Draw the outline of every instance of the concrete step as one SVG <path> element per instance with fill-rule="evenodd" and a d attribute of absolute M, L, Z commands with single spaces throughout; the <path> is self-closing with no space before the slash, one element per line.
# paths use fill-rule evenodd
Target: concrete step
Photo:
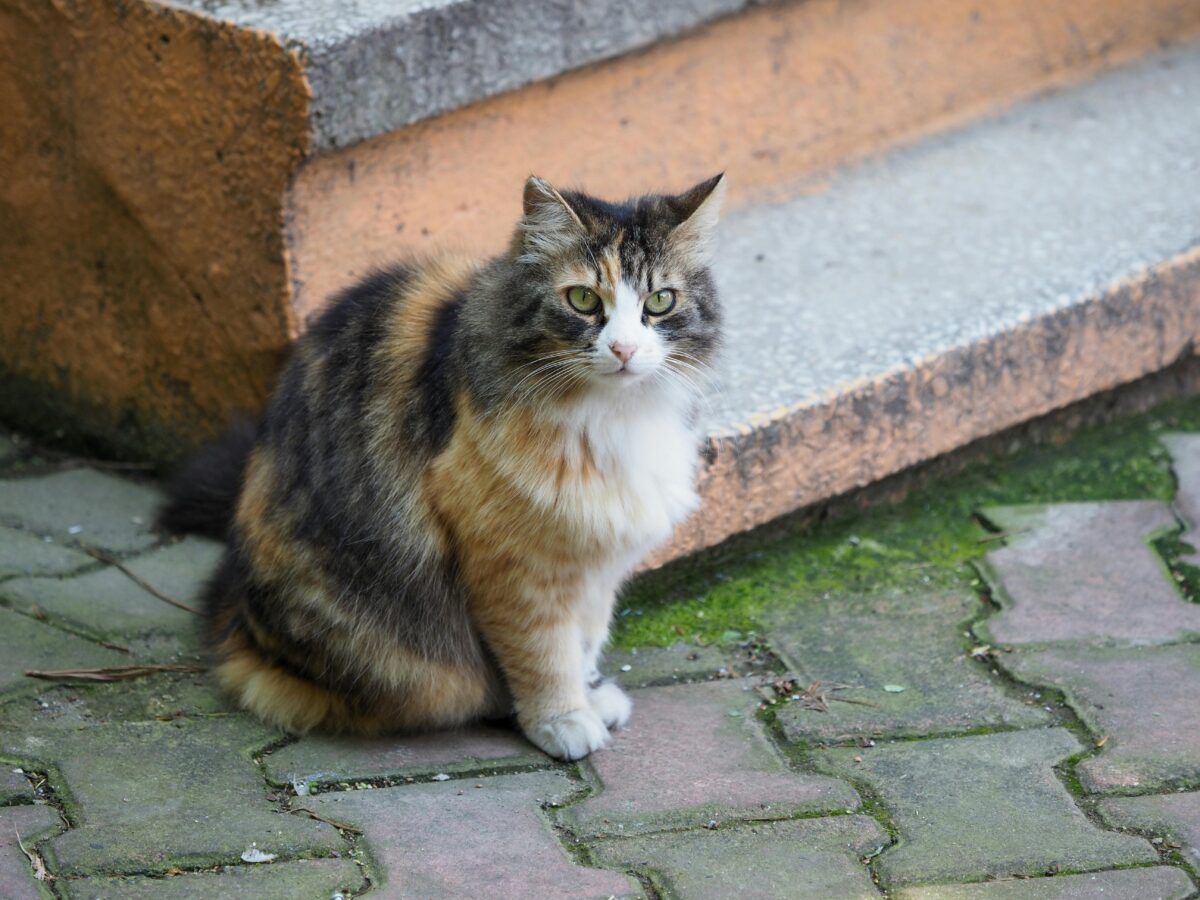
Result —
<path fill-rule="evenodd" d="M 703 475 L 704 508 L 679 534 L 662 559 L 703 547 L 798 508 L 846 492 L 1042 414 L 1163 368 L 1200 347 L 1200 73 L 1200 47 L 1162 55 L 1078 88 L 1045 96 L 1011 113 L 838 174 L 822 194 L 736 212 L 723 223 L 718 278 L 728 312 L 729 340 L 723 373 L 724 388 L 707 414 L 713 460 Z"/>
<path fill-rule="evenodd" d="M 1038 4 L 990 4 L 974 0 L 810 0 L 761 4 L 737 0 L 664 0 L 387 2 L 383 0 L 84 0 L 66 5 L 0 0 L 0 10 L 18 9 L 0 28 L 0 105 L 5 111 L 0 170 L 22 176 L 0 180 L 0 385 L 0 415 L 27 428 L 90 435 L 111 450 L 163 459 L 222 426 L 232 413 L 261 404 L 283 349 L 330 294 L 373 265 L 410 252 L 454 245 L 485 253 L 498 248 L 518 214 L 520 186 L 529 171 L 612 196 L 682 186 L 721 168 L 730 172 L 734 208 L 786 197 L 832 168 L 980 116 L 1044 89 L 1075 83 L 1157 47 L 1200 35 L 1200 5 L 1193 0 L 1067 0 Z"/>

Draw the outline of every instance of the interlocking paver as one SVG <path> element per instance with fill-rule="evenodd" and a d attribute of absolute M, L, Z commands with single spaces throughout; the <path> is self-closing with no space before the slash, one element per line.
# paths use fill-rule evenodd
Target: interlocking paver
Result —
<path fill-rule="evenodd" d="M 1194 885 L 1183 870 L 1171 867 L 1153 867 L 1062 876 L 957 885 L 941 885 L 904 889 L 895 894 L 896 900 L 1097 900 L 1183 900 L 1193 895 Z"/>
<path fill-rule="evenodd" d="M 27 776 L 7 766 L 0 771 L 0 804 L 7 804 L 19 799 L 31 799 L 33 795 L 32 787 Z"/>
<path fill-rule="evenodd" d="M 383 896 L 432 898 L 487 897 L 586 898 L 641 894 L 635 882 L 622 874 L 577 866 L 565 855 L 540 805 L 565 801 L 576 788 L 569 779 L 557 772 L 537 772 L 326 794 L 297 799 L 296 803 L 323 816 L 361 828 L 372 857 L 381 871 L 373 873 Z"/>
<path fill-rule="evenodd" d="M 709 680 L 730 664 L 726 654 L 714 646 L 700 646 L 683 643 L 677 643 L 667 648 L 638 648 L 623 651 L 617 650 L 606 652 L 601 667 L 604 674 L 614 677 L 624 687 L 640 687 L 652 685 Z"/>
<path fill-rule="evenodd" d="M 38 900 L 49 895 L 40 891 L 29 860 L 20 849 L 21 843 L 27 848 L 33 848 L 35 843 L 61 827 L 61 821 L 56 810 L 51 807 L 38 805 L 0 808 L 0 896 L 8 900 Z"/>
<path fill-rule="evenodd" d="M 304 738 L 267 756 L 263 765 L 269 777 L 281 784 L 293 782 L 338 782 L 391 777 L 417 777 L 426 775 L 548 765 L 553 762 L 512 729 L 481 725 L 461 730 L 432 734 L 375 738 L 344 737 L 317 735 Z"/>
<path fill-rule="evenodd" d="M 130 660 L 129 656 L 101 646 L 0 606 L 0 696 L 17 691 L 27 692 L 45 688 L 47 683 L 25 676 L 26 670 L 45 670 L 127 664 Z"/>
<path fill-rule="evenodd" d="M 1077 871 L 1156 861 L 1158 856 L 1147 840 L 1101 831 L 1086 818 L 1051 768 L 1084 748 L 1063 728 L 1024 731 L 882 745 L 873 748 L 828 750 L 813 754 L 818 763 L 838 774 L 861 779 L 870 785 L 893 816 L 900 833 L 899 845 L 884 852 L 878 859 L 879 874 L 891 886 L 1041 875 L 1053 868 Z"/>
<path fill-rule="evenodd" d="M 1079 763 L 1076 772 L 1088 791 L 1124 793 L 1159 790 L 1200 779 L 1200 645 L 1183 645 L 1138 650 L 1077 647 L 1058 647 L 1043 651 L 1011 654 L 1002 663 L 1023 680 L 1055 687 L 1063 691 L 1071 705 L 1094 733 L 1107 738 L 1100 753 Z"/>
<path fill-rule="evenodd" d="M 561 812 L 562 821 L 581 835 L 628 835 L 669 828 L 688 827 L 746 819 L 764 820 L 786 818 L 802 813 L 837 812 L 859 807 L 859 797 L 847 783 L 827 777 L 793 772 L 787 767 L 768 740 L 755 716 L 758 697 L 742 679 L 645 689 L 632 692 L 635 715 L 628 728 L 616 734 L 611 748 L 588 757 L 603 790 Z"/>
<path fill-rule="evenodd" d="M 1115 827 L 1129 828 L 1161 836 L 1179 845 L 1180 851 L 1195 867 L 1200 868 L 1200 791 L 1108 799 L 1099 804 L 1100 812 L 1107 823 Z"/>
<path fill-rule="evenodd" d="M 276 862 L 269 865 L 249 865 L 229 866 L 218 872 L 191 873 L 165 878 L 129 877 L 95 877 L 80 879 L 66 883 L 67 896 L 81 900 L 237 900 L 294 900 L 307 897 L 328 899 L 336 893 L 357 892 L 364 880 L 357 865 L 348 858 Z"/>
<path fill-rule="evenodd" d="M 108 567 L 68 579 L 31 578 L 11 580 L 0 584 L 0 597 L 12 607 L 26 611 L 40 610 L 48 617 L 76 630 L 110 640 L 119 640 L 132 636 L 167 633 L 180 638 L 185 646 L 198 647 L 199 621 L 196 615 L 169 603 L 143 588 L 116 567 Z M 220 545 L 210 541 L 190 539 L 155 550 L 125 564 L 129 570 L 167 596 L 186 604 L 197 606 L 202 589 L 221 553 Z"/>
<path fill-rule="evenodd" d="M 94 565 L 96 561 L 88 555 L 22 530 L 0 526 L 0 578 L 57 575 L 67 574 L 90 565 Z"/>
<path fill-rule="evenodd" d="M 243 717 L 116 723 L 81 727 L 66 725 L 34 735 L 0 735 L 0 751 L 18 756 L 33 755 L 53 763 L 67 787 L 66 801 L 78 821 L 77 826 L 48 844 L 62 872 L 69 874 L 159 873 L 169 868 L 236 863 L 252 842 L 262 851 L 288 856 L 343 848 L 343 843 L 336 830 L 317 821 L 281 813 L 265 799 L 265 786 L 250 754 L 277 735 Z"/>
<path fill-rule="evenodd" d="M 1162 438 L 1172 457 L 1173 468 L 1178 485 L 1175 503 L 1188 528 L 1181 538 L 1197 551 L 1184 557 L 1183 561 L 1200 568 L 1200 434 L 1170 434 Z"/>
<path fill-rule="evenodd" d="M 833 595 L 800 610 L 785 610 L 775 615 L 767 638 L 794 671 L 834 689 L 827 690 L 828 708 L 825 712 L 795 702 L 779 709 L 778 717 L 789 740 L 830 742 L 871 735 L 931 735 L 988 726 L 1031 727 L 1049 722 L 1045 710 L 1022 703 L 1006 695 L 999 679 L 967 657 L 962 640 L 963 624 L 981 612 L 980 600 L 966 592 L 896 593 L 869 595 Z"/>
<path fill-rule="evenodd" d="M 158 539 L 151 529 L 160 499 L 159 493 L 150 487 L 91 469 L 76 469 L 43 476 L 0 480 L 0 522 L 17 525 L 36 533 L 118 552 L 134 551 L 149 547 Z"/>
<path fill-rule="evenodd" d="M 601 842 L 591 849 L 592 860 L 600 864 L 631 869 L 650 877 L 664 895 L 700 900 L 737 897 L 741 900 L 808 897 L 824 900 L 877 900 L 879 894 L 860 859 L 887 843 L 887 835 L 874 819 L 858 815 L 764 823 Z"/>
<path fill-rule="evenodd" d="M 1139 501 L 989 508 L 984 515 L 1010 536 L 1008 546 L 988 554 L 983 570 L 995 588 L 1002 611 L 981 626 L 995 642 L 1012 645 L 1073 640 L 1119 645 L 1144 645 L 1171 642 L 1200 634 L 1200 605 L 1185 602 L 1168 578 L 1162 564 L 1146 542 L 1156 533 L 1174 527 L 1176 522 L 1164 504 Z"/>

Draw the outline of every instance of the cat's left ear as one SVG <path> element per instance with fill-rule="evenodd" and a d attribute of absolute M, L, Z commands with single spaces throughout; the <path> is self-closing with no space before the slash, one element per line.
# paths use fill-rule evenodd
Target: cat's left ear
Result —
<path fill-rule="evenodd" d="M 667 200 L 667 205 L 679 220 L 672 231 L 672 239 L 688 246 L 688 248 L 706 262 L 711 255 L 712 243 L 726 188 L 726 178 L 722 173 L 696 185 L 688 190 Z"/>

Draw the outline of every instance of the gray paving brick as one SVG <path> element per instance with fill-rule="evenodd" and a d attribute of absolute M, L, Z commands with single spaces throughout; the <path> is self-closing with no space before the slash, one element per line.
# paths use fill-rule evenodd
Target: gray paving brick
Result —
<path fill-rule="evenodd" d="M 685 643 L 677 643 L 667 648 L 638 648 L 630 650 L 611 650 L 605 653 L 601 668 L 605 675 L 615 678 L 623 687 L 635 687 L 707 680 L 712 678 L 730 662 L 725 653 L 715 646 L 702 647 Z"/>
<path fill-rule="evenodd" d="M 629 835 L 671 828 L 703 826 L 711 821 L 763 820 L 789 818 L 801 813 L 841 812 L 858 808 L 860 798 L 845 781 L 791 771 L 769 742 L 754 714 L 758 700 L 747 681 L 722 681 L 634 690 L 634 716 L 628 728 L 616 734 L 611 747 L 588 758 L 603 790 L 562 811 L 561 820 L 580 835 Z"/>
<path fill-rule="evenodd" d="M 17 800 L 32 799 L 34 795 L 31 784 L 25 775 L 15 770 L 13 766 L 0 763 L 0 789 L 0 804 L 7 804 Z"/>
<path fill-rule="evenodd" d="M 989 508 L 985 517 L 1011 536 L 1007 546 L 988 554 L 983 569 L 1003 610 L 980 627 L 994 642 L 1013 645 L 1074 640 L 1117 645 L 1144 645 L 1171 642 L 1200 634 L 1200 606 L 1183 601 L 1148 542 L 1154 534 L 1176 526 L 1166 505 L 1138 501 Z"/>
<path fill-rule="evenodd" d="M 136 551 L 150 546 L 158 539 L 151 529 L 160 497 L 159 493 L 148 486 L 90 469 L 76 469 L 43 476 L 0 480 L 0 523 L 19 526 L 37 534 L 50 536 L 58 540 L 89 545 L 116 552 Z"/>
<path fill-rule="evenodd" d="M 1129 828 L 1163 837 L 1179 846 L 1180 851 L 1193 866 L 1200 870 L 1200 791 L 1109 799 L 1100 802 L 1099 809 L 1105 821 L 1115 827 Z"/>
<path fill-rule="evenodd" d="M 376 867 L 372 874 L 384 897 L 450 898 L 471 897 L 598 898 L 641 894 L 635 882 L 622 874 L 577 866 L 565 855 L 540 805 L 564 801 L 577 789 L 567 777 L 555 772 L 538 772 L 325 794 L 297 799 L 297 804 L 337 821 L 363 828 L 366 842 Z"/>
<path fill-rule="evenodd" d="M 457 731 L 420 735 L 369 738 L 316 735 L 304 738 L 267 756 L 263 765 L 270 778 L 281 785 L 292 782 L 339 782 L 392 777 L 418 777 L 441 773 L 454 773 L 516 768 L 522 766 L 549 766 L 553 761 L 533 747 L 515 730 L 481 725 Z"/>
<path fill-rule="evenodd" d="M 1191 545 L 1196 552 L 1184 557 L 1183 561 L 1200 568 L 1200 434 L 1171 434 L 1163 436 L 1162 440 L 1170 452 L 1178 486 L 1175 505 L 1188 527 L 1181 539 Z"/>
<path fill-rule="evenodd" d="M 801 897 L 825 900 L 877 900 L 879 894 L 860 859 L 887 843 L 887 835 L 874 819 L 858 815 L 764 823 L 600 842 L 592 847 L 591 858 L 599 864 L 631 869 L 650 877 L 663 896 L 705 900 L 736 897 L 740 900 L 770 900 Z"/>
<path fill-rule="evenodd" d="M 47 670 L 129 664 L 130 657 L 5 608 L 0 607 L 0 696 L 20 692 L 24 693 L 46 689 L 46 682 L 26 677 L 24 673 L 28 670 Z"/>
<path fill-rule="evenodd" d="M 820 711 L 796 702 L 779 709 L 778 717 L 789 740 L 832 742 L 873 735 L 922 735 L 963 731 L 980 727 L 1027 727 L 1048 723 L 1047 712 L 1007 696 L 999 679 L 967 657 L 963 641 L 964 624 L 982 611 L 980 601 L 966 591 L 929 593 L 903 592 L 872 595 L 833 595 L 800 610 L 783 610 L 773 618 L 767 639 L 796 673 L 828 686 L 847 686 L 845 690 L 828 690 L 828 710 Z"/>
<path fill-rule="evenodd" d="M 1071 705 L 1093 732 L 1106 738 L 1103 748 L 1095 755 L 1080 762 L 1075 770 L 1086 790 L 1102 793 L 1124 793 L 1153 791 L 1200 781 L 1200 645 L 1184 645 L 1140 650 L 1062 647 L 1035 652 L 1010 654 L 1002 661 L 1019 679 L 1053 686 L 1063 691 Z"/>
<path fill-rule="evenodd" d="M 0 809 L 0 896 L 7 900 L 42 900 L 50 895 L 44 883 L 40 885 L 34 878 L 31 864 L 20 848 L 21 843 L 27 848 L 33 848 L 37 842 L 63 826 L 56 810 L 48 806 L 17 806 Z"/>
<path fill-rule="evenodd" d="M 816 762 L 830 771 L 867 782 L 891 814 L 900 833 L 899 844 L 878 857 L 878 870 L 888 887 L 1020 876 L 1034 876 L 1058 869 L 1078 871 L 1158 861 L 1157 854 L 1146 840 L 1104 831 L 1089 822 L 1051 768 L 1082 749 L 1073 736 L 1063 729 L 1037 730 L 881 745 L 873 748 L 827 750 L 813 754 Z"/>
<path fill-rule="evenodd" d="M 0 526 L 0 579 L 23 576 L 64 575 L 97 562 L 90 556 L 22 530 Z"/>
<path fill-rule="evenodd" d="M 1185 872 L 1175 867 L 1156 867 L 961 885 L 941 885 L 904 889 L 895 894 L 896 900 L 1097 900 L 1181 900 L 1193 896 L 1194 886 Z"/>
<path fill-rule="evenodd" d="M 299 898 L 321 898 L 327 900 L 336 893 L 358 893 L 363 883 L 361 871 L 351 859 L 343 858 L 276 862 L 269 865 L 241 865 L 227 867 L 219 871 L 191 873 L 165 878 L 130 877 L 93 877 L 74 880 L 65 884 L 67 896 L 81 900 L 239 900 L 295 900 Z"/>

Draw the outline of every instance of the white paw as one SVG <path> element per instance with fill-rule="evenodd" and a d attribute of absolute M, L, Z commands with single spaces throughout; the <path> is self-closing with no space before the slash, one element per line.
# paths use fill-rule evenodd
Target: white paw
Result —
<path fill-rule="evenodd" d="M 533 726 L 525 731 L 532 742 L 549 755 L 569 761 L 582 758 L 607 745 L 609 738 L 608 730 L 601 718 L 592 709 L 578 709 Z"/>
<path fill-rule="evenodd" d="M 588 692 L 588 699 L 591 707 L 608 728 L 623 728 L 628 722 L 632 712 L 632 703 L 628 696 L 614 683 L 610 681 L 606 681 Z"/>

